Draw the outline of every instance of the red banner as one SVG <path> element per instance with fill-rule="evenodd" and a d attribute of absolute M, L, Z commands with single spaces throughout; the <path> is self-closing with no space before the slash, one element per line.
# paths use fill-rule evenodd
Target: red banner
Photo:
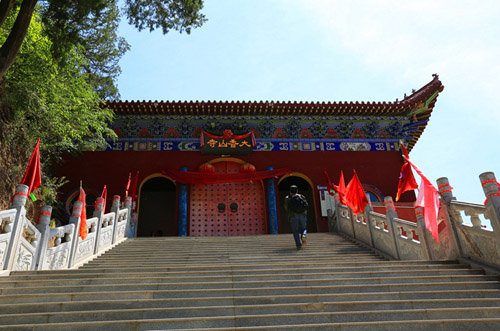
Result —
<path fill-rule="evenodd" d="M 269 178 L 276 177 L 291 173 L 291 169 L 286 168 L 252 172 L 248 173 L 213 173 L 191 172 L 172 169 L 163 170 L 162 173 L 167 176 L 178 182 L 186 184 L 212 184 L 221 183 L 240 182 L 251 181 Z"/>

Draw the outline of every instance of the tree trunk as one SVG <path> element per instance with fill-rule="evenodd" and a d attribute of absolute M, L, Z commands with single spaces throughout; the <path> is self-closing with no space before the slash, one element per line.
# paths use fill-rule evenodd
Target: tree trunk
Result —
<path fill-rule="evenodd" d="M 16 1 L 17 0 L 1 0 L 0 3 L 0 26 L 2 26 L 9 14 L 12 9 L 13 6 Z"/>
<path fill-rule="evenodd" d="M 25 38 L 34 10 L 36 4 L 39 0 L 23 0 L 18 15 L 11 31 L 7 39 L 0 49 L 0 77 L 3 77 L 14 61 Z"/>

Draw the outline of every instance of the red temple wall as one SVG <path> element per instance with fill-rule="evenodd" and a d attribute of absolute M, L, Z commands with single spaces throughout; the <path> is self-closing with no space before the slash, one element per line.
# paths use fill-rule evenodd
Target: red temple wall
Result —
<path fill-rule="evenodd" d="M 65 162 L 60 165 L 57 171 L 57 176 L 65 176 L 70 182 L 62 187 L 63 194 L 60 198 L 66 200 L 70 194 L 78 188 L 81 179 L 84 189 L 100 193 L 103 185 L 107 185 L 109 197 L 116 194 L 123 196 L 129 173 L 133 175 L 139 170 L 139 187 L 146 177 L 156 174 L 161 174 L 162 170 L 169 168 L 179 169 L 184 166 L 190 171 L 197 171 L 201 164 L 220 157 L 213 155 L 202 155 L 198 152 L 174 151 L 163 152 L 153 151 L 106 151 L 104 152 L 85 152 L 77 157 L 66 157 Z M 326 180 L 322 169 L 326 168 L 333 183 L 337 183 L 342 169 L 346 183 L 350 180 L 355 169 L 362 184 L 374 185 L 384 196 L 389 195 L 395 197 L 401 168 L 403 161 L 399 151 L 389 152 L 373 152 L 325 151 L 309 152 L 291 151 L 289 152 L 256 152 L 250 155 L 233 156 L 256 166 L 257 171 L 265 169 L 270 166 L 276 169 L 286 167 L 290 168 L 292 172 L 302 174 L 312 182 L 312 192 L 317 195 L 316 190 L 317 185 L 326 186 Z M 410 202 L 415 200 L 414 192 L 406 192 L 399 201 Z M 326 231 L 326 218 L 320 222 L 320 231 Z M 316 206 L 316 215 L 321 215 L 319 201 Z M 110 203 L 108 198 L 108 209 Z"/>

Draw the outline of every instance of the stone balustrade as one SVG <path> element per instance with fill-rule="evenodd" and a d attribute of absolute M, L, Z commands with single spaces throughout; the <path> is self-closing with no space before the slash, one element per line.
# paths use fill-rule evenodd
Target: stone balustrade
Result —
<path fill-rule="evenodd" d="M 131 201 L 125 203 L 124 207 L 120 208 L 120 197 L 115 195 L 110 213 L 104 213 L 102 200 L 100 206 L 96 204 L 96 210 L 93 217 L 86 219 L 87 233 L 85 240 L 81 238 L 80 231 L 82 203 L 78 201 L 74 203 L 72 215 L 69 219 L 69 224 L 51 229 L 49 225 L 52 211 L 51 206 L 43 206 L 35 226 L 31 221 L 27 219 L 25 206 L 28 189 L 27 185 L 18 185 L 12 204 L 8 210 L 0 211 L 0 269 L 8 272 L 13 271 L 36 270 L 52 270 L 72 268 L 77 266 L 108 249 L 112 246 L 124 240 L 127 233 L 130 237 L 131 231 L 127 232 L 131 218 Z"/>
<path fill-rule="evenodd" d="M 385 214 L 374 212 L 369 204 L 363 213 L 354 215 L 348 207 L 341 204 L 337 195 L 335 199 L 335 211 L 331 211 L 332 225 L 328 228 L 372 248 L 391 259 L 406 260 L 451 260 L 463 258 L 475 262 L 500 269 L 500 187 L 493 173 L 487 172 L 479 176 L 487 199 L 483 205 L 457 201 L 453 194 L 447 178 L 441 178 L 437 181 L 440 193 L 440 205 L 438 219 L 439 227 L 439 246 L 426 228 L 422 208 L 415 208 L 417 223 L 398 218 L 392 197 L 384 197 Z M 0 270 L 14 271 L 19 270 L 50 270 L 72 268 L 81 264 L 135 233 L 137 214 L 132 212 L 132 202 L 130 198 L 126 199 L 124 206 L 120 208 L 120 196 L 114 196 L 110 212 L 104 213 L 102 199 L 97 198 L 95 214 L 86 221 L 88 236 L 83 240 L 79 234 L 81 221 L 82 202 L 75 202 L 69 224 L 53 229 L 49 227 L 51 207 L 44 207 L 35 226 L 26 217 L 25 206 L 28 188 L 24 185 L 18 185 L 12 204 L 8 210 L 0 211 Z M 489 221 L 491 227 L 481 223 L 481 219 Z"/>
<path fill-rule="evenodd" d="M 500 269 L 500 187 L 493 173 L 489 172 L 479 175 L 487 199 L 483 205 L 457 201 L 453 194 L 447 178 L 440 178 L 437 182 L 440 194 L 440 205 L 438 218 L 439 232 L 439 246 L 426 228 L 422 208 L 418 207 L 415 211 L 417 223 L 412 222 L 398 218 L 391 197 L 385 197 L 386 214 L 375 213 L 368 206 L 363 214 L 354 215 L 348 207 L 340 204 L 340 199 L 336 196 L 336 209 L 334 215 L 334 224 L 331 229 L 372 248 L 391 259 L 412 260 L 452 260 L 462 258 L 488 266 Z M 491 228 L 486 224 L 482 224 L 481 219 L 490 220 Z"/>

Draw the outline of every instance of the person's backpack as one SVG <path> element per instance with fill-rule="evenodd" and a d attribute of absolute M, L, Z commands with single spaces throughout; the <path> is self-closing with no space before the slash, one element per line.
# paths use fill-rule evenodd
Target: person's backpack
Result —
<path fill-rule="evenodd" d="M 295 194 L 290 197 L 290 200 L 291 210 L 296 213 L 302 213 L 307 210 L 308 206 L 308 202 L 306 200 L 302 195 L 298 194 Z"/>

